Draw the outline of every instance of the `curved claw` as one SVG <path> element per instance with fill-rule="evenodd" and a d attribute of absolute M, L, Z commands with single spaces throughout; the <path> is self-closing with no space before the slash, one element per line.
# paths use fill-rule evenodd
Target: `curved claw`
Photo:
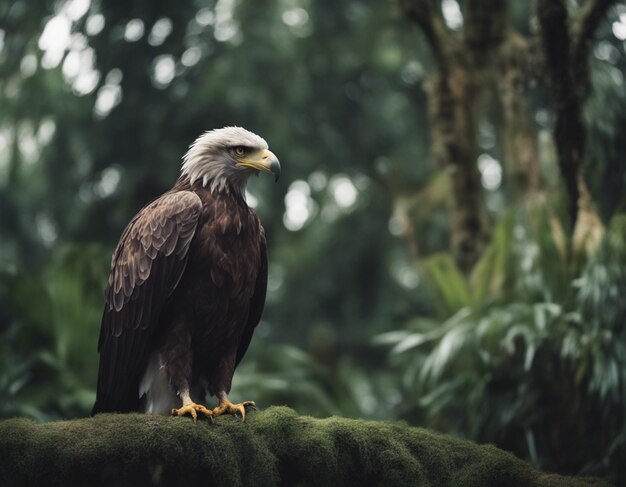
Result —
<path fill-rule="evenodd" d="M 177 416 L 183 416 L 189 414 L 192 418 L 194 423 L 197 422 L 198 411 L 206 417 L 210 418 L 213 423 L 213 412 L 201 404 L 191 403 L 188 404 L 184 405 L 180 408 L 174 408 L 171 410 L 171 414 Z"/>
<path fill-rule="evenodd" d="M 224 414 L 230 414 L 241 417 L 241 418 L 245 423 L 246 412 L 246 408 L 250 407 L 256 410 L 256 405 L 254 401 L 245 401 L 241 403 L 237 404 L 233 404 L 226 399 L 219 402 L 221 403 L 212 411 L 214 417 Z"/>
<path fill-rule="evenodd" d="M 247 407 L 249 407 L 255 410 L 256 410 L 256 405 L 254 401 L 245 401 L 238 405 L 241 408 L 238 408 L 240 412 L 242 420 L 243 421 L 245 422 L 246 410 Z"/>

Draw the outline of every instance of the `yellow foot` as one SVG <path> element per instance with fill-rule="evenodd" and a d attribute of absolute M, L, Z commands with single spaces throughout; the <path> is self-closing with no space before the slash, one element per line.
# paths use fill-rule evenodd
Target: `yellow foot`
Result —
<path fill-rule="evenodd" d="M 179 409 L 173 408 L 171 411 L 171 415 L 182 416 L 189 414 L 192 418 L 195 423 L 197 420 L 198 411 L 213 421 L 214 413 L 201 404 L 197 404 L 192 402 L 184 405 Z"/>
<path fill-rule="evenodd" d="M 233 404 L 227 399 L 222 399 L 216 408 L 214 408 L 212 412 L 214 418 L 223 414 L 231 414 L 235 415 L 239 414 L 243 421 L 245 421 L 246 411 L 246 407 L 250 407 L 256 410 L 255 401 L 245 401 L 241 403 L 237 404 Z"/>

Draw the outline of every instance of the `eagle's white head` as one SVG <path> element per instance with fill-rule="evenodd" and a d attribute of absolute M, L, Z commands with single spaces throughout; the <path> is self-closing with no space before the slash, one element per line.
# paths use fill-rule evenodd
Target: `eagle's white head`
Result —
<path fill-rule="evenodd" d="M 267 142 L 259 136 L 240 127 L 226 127 L 205 132 L 193 142 L 183 158 L 181 174 L 189 176 L 190 184 L 201 181 L 203 186 L 211 189 L 211 191 L 232 190 L 242 194 L 249 176 L 261 172 L 272 172 L 277 181 L 281 170 L 279 160 L 268 148 Z"/>

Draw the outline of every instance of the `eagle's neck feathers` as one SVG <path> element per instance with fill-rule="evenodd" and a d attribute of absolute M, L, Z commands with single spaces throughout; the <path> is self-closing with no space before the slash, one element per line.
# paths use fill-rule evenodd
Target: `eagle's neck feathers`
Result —
<path fill-rule="evenodd" d="M 189 184 L 192 186 L 197 182 L 214 193 L 219 192 L 233 192 L 242 196 L 245 192 L 245 188 L 249 175 L 249 173 L 232 168 L 227 161 L 224 161 L 210 153 L 206 154 L 199 151 L 194 151 L 190 150 L 185 156 L 183 165 L 181 175 L 189 177 Z"/>
<path fill-rule="evenodd" d="M 227 128 L 207 132 L 196 139 L 184 156 L 181 172 L 183 176 L 187 176 L 192 186 L 198 181 L 212 192 L 233 192 L 241 196 L 245 195 L 245 187 L 251 172 L 237 166 L 228 150 L 233 147 L 240 146 L 267 149 L 267 142 L 255 134 L 239 127 L 225 127 Z"/>

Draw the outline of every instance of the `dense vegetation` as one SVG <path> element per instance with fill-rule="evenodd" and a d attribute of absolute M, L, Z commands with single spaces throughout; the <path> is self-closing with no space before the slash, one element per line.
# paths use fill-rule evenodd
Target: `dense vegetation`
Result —
<path fill-rule="evenodd" d="M 283 164 L 283 176 L 277 186 L 262 178 L 251 182 L 248 193 L 267 229 L 271 258 L 268 300 L 262 323 L 235 378 L 234 398 L 255 399 L 261 407 L 285 403 L 304 415 L 394 419 L 502 447 L 544 469 L 563 473 L 618 474 L 626 451 L 626 195 L 626 89 L 626 4 L 602 0 L 516 2 L 500 0 L 309 1 L 305 0 L 51 1 L 0 0 L 0 417 L 29 416 L 39 421 L 86 416 L 93 402 L 97 364 L 96 344 L 110 254 L 123 228 L 138 208 L 174 184 L 185 148 L 205 129 L 237 123 L 264 136 Z"/>

